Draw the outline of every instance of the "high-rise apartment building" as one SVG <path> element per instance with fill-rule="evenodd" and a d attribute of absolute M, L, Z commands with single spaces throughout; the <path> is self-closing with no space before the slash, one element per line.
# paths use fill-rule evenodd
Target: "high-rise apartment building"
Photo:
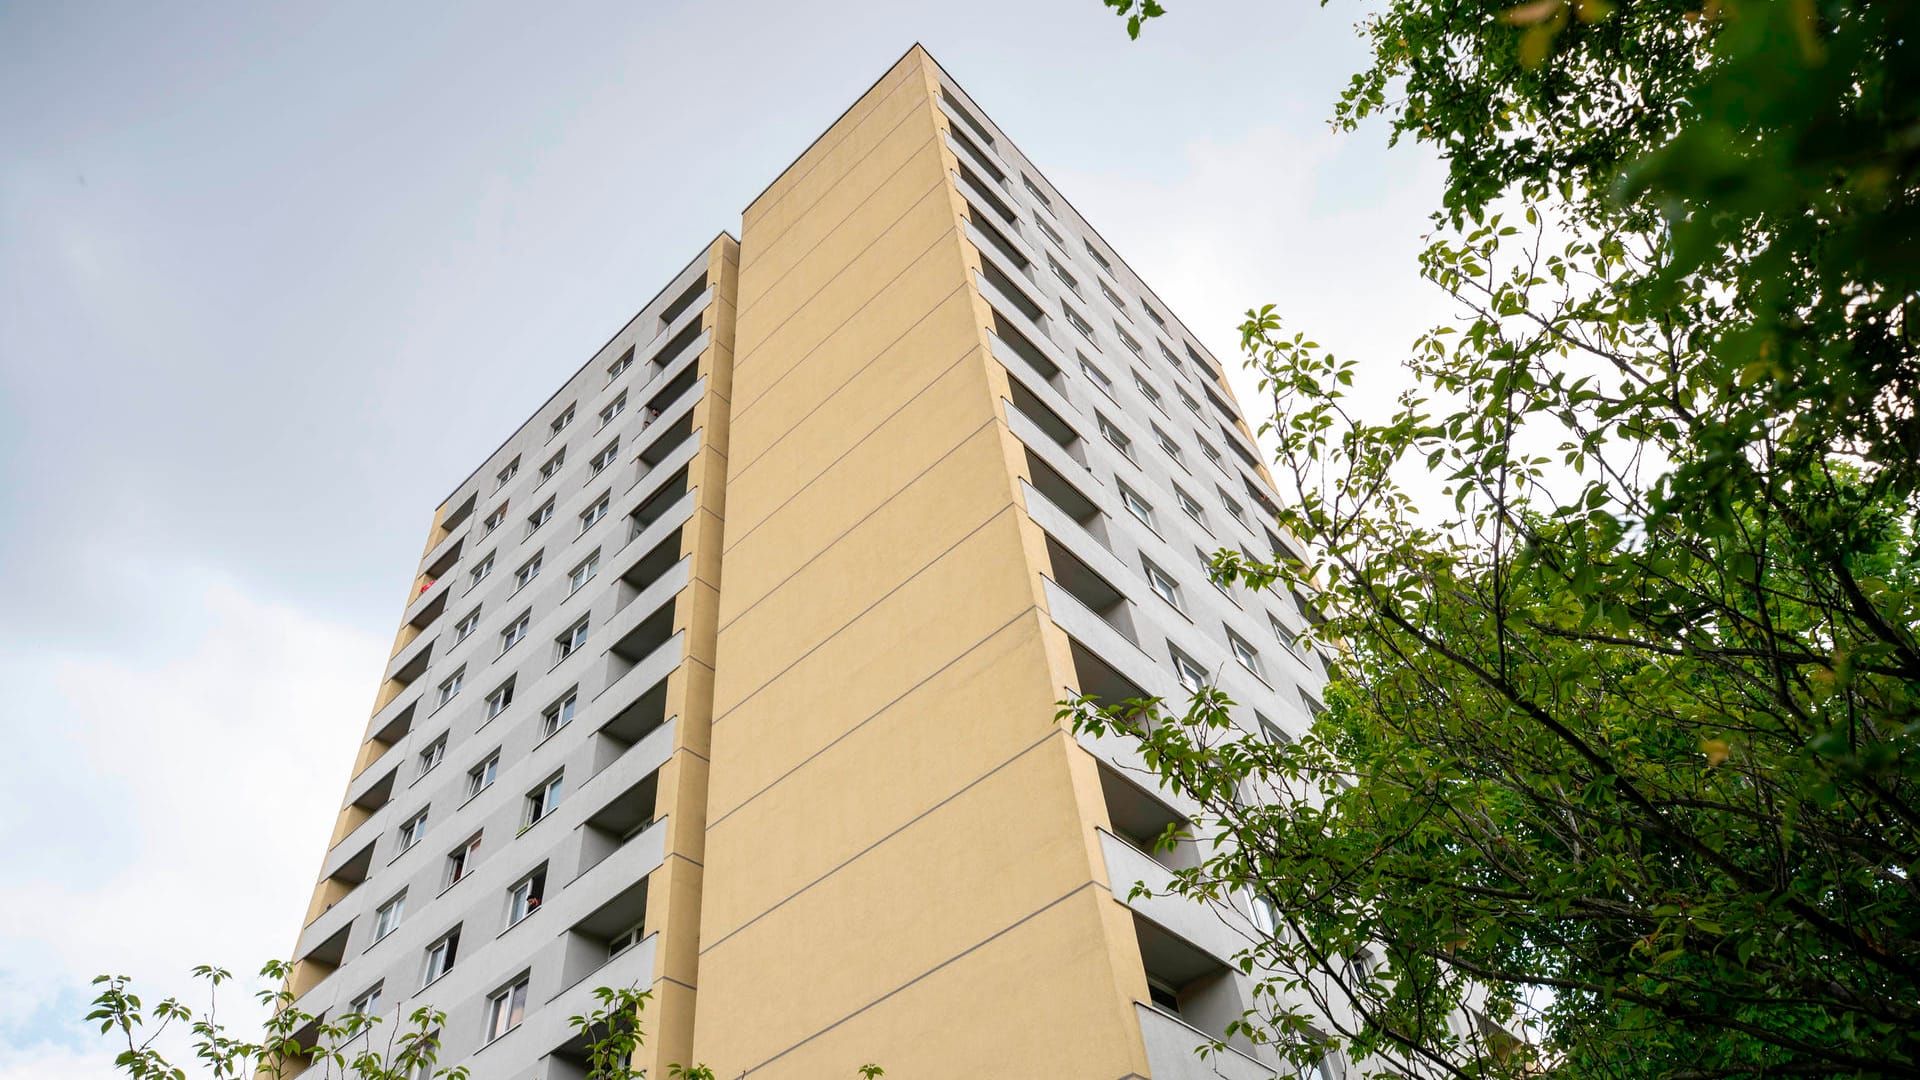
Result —
<path fill-rule="evenodd" d="M 870 1060 L 895 1077 L 1234 1078 L 1272 1076 L 1281 1058 L 1251 1042 L 1201 1061 L 1192 1050 L 1255 1003 L 1230 959 L 1268 916 L 1244 898 L 1209 907 L 1129 894 L 1196 856 L 1190 845 L 1156 852 L 1151 839 L 1195 810 L 1151 785 L 1129 743 L 1078 737 L 1054 716 L 1071 694 L 1176 699 L 1212 683 L 1243 705 L 1246 737 L 1285 738 L 1308 723 L 1326 667 L 1296 643 L 1304 607 L 1209 583 L 1206 554 L 1232 547 L 1263 559 L 1288 550 L 1271 523 L 1277 497 L 1216 360 L 927 53 L 915 46 L 745 209 L 739 241 L 720 235 L 440 506 L 297 950 L 293 989 L 310 1012 L 445 1010 L 444 1055 L 480 1080 L 577 1080 L 585 1070 L 567 1018 L 587 1010 L 599 985 L 651 989 L 641 1066 L 700 1060 L 724 1077 L 845 1077 Z"/>

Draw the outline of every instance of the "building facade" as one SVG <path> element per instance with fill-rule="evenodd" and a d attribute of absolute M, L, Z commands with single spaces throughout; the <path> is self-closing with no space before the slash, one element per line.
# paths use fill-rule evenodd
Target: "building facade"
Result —
<path fill-rule="evenodd" d="M 700 1060 L 722 1077 L 843 1077 L 870 1060 L 897 1077 L 1264 1078 L 1283 1068 L 1271 1048 L 1245 1043 L 1201 1061 L 1192 1051 L 1255 1002 L 1230 960 L 1264 921 L 1256 906 L 1128 898 L 1135 881 L 1162 882 L 1193 850 L 1154 851 L 1153 837 L 1196 811 L 1151 784 L 1130 744 L 1078 737 L 1054 716 L 1071 694 L 1178 699 L 1209 683 L 1242 704 L 1247 737 L 1286 738 L 1309 723 L 1327 667 L 1295 642 L 1308 613 L 1298 604 L 1209 583 L 1207 553 L 1288 554 L 1272 522 L 1277 496 L 1217 361 L 923 49 L 915 46 L 744 210 L 739 242 L 721 234 L 439 507 L 297 949 L 292 988 L 309 1013 L 446 1011 L 443 1058 L 482 1080 L 583 1078 L 581 1044 L 568 1025 L 602 985 L 651 990 L 641 1067 Z"/>

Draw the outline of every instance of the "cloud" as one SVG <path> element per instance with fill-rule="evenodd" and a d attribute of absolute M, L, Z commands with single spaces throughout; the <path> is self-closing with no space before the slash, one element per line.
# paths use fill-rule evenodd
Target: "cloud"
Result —
<path fill-rule="evenodd" d="M 187 632 L 138 652 L 17 652 L 0 667 L 20 709 L 5 722 L 23 768 L 8 781 L 0 838 L 12 865 L 0 887 L 0 1011 L 16 1020 L 0 1028 L 0 1080 L 29 1076 L 105 1077 L 113 1052 L 95 1030 L 80 1023 L 95 973 L 134 975 L 150 1002 L 168 994 L 203 998 L 186 974 L 196 963 L 215 963 L 246 975 L 291 948 L 386 649 L 378 638 L 248 594 L 226 579 L 188 574 L 155 575 L 125 563 L 112 582 L 147 604 L 172 604 Z M 245 985 L 222 996 L 222 1014 L 243 1025 L 259 1017 Z"/>

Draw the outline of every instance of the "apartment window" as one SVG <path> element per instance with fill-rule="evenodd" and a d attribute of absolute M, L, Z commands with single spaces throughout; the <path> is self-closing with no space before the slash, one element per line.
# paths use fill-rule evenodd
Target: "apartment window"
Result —
<path fill-rule="evenodd" d="M 1182 607 L 1178 585 L 1171 577 L 1151 562 L 1143 560 L 1146 576 L 1153 591 L 1169 604 L 1177 609 Z"/>
<path fill-rule="evenodd" d="M 1196 400 L 1183 389 L 1175 388 L 1184 405 L 1197 416 L 1201 415 L 1199 406 Z"/>
<path fill-rule="evenodd" d="M 626 951 L 644 939 L 644 922 L 635 925 L 609 939 L 608 952 L 608 958 L 610 959 Z"/>
<path fill-rule="evenodd" d="M 1179 447 L 1166 432 L 1155 425 L 1151 425 L 1156 442 L 1166 455 L 1176 463 L 1184 467 L 1184 461 Z"/>
<path fill-rule="evenodd" d="M 446 884 L 450 886 L 465 877 L 477 864 L 479 850 L 483 834 L 477 833 L 466 842 L 447 855 L 447 875 Z"/>
<path fill-rule="evenodd" d="M 634 361 L 635 351 L 631 346 L 608 368 L 608 380 L 609 384 L 631 367 Z"/>
<path fill-rule="evenodd" d="M 553 735 L 573 719 L 577 708 L 577 690 L 569 690 L 563 699 L 546 710 L 543 715 L 543 738 Z"/>
<path fill-rule="evenodd" d="M 447 973 L 453 966 L 457 955 L 461 928 L 456 926 L 451 932 L 428 947 L 426 953 L 423 986 L 434 982 Z"/>
<path fill-rule="evenodd" d="M 1143 300 L 1142 305 L 1143 309 L 1156 326 L 1163 330 L 1166 329 L 1167 325 L 1164 318 L 1154 309 L 1154 307 Z"/>
<path fill-rule="evenodd" d="M 520 456 L 516 456 L 496 474 L 496 490 L 503 487 L 512 480 L 517 473 L 520 466 Z"/>
<path fill-rule="evenodd" d="M 1257 651 L 1248 643 L 1230 630 L 1226 634 L 1230 648 L 1237 661 L 1254 674 L 1264 676 Z"/>
<path fill-rule="evenodd" d="M 1047 260 L 1053 274 L 1077 296 L 1081 294 L 1075 277 L 1048 253 Z"/>
<path fill-rule="evenodd" d="M 1139 496 L 1123 485 L 1119 489 L 1123 504 L 1130 513 L 1150 529 L 1156 528 L 1151 505 Z"/>
<path fill-rule="evenodd" d="M 504 653 L 526 638 L 530 624 L 530 609 L 500 632 L 500 652 Z M 493 700 L 490 696 L 488 700 L 490 705 L 489 717 L 496 714 L 491 708 Z"/>
<path fill-rule="evenodd" d="M 597 549 L 569 573 L 569 595 L 577 592 L 590 580 L 594 577 L 598 570 L 600 558 L 599 550 Z"/>
<path fill-rule="evenodd" d="M 1224 595 L 1231 596 L 1227 591 L 1226 586 L 1214 577 L 1214 570 L 1212 560 L 1206 552 L 1196 548 L 1195 551 L 1199 566 L 1204 576 Z"/>
<path fill-rule="evenodd" d="M 1052 211 L 1052 205 L 1050 197 L 1029 177 L 1023 174 L 1022 178 L 1024 187 L 1034 198 L 1038 202 L 1050 212 Z"/>
<path fill-rule="evenodd" d="M 1220 451 L 1209 443 L 1202 440 L 1200 444 L 1204 454 L 1210 462 L 1224 470 L 1224 466 L 1222 463 Z"/>
<path fill-rule="evenodd" d="M 1177 504 L 1191 519 L 1205 527 L 1206 524 L 1200 504 L 1176 485 L 1173 489 Z"/>
<path fill-rule="evenodd" d="M 557 773 L 526 795 L 526 824 L 530 825 L 542 820 L 556 809 L 560 800 L 562 781 L 562 774 Z"/>
<path fill-rule="evenodd" d="M 556 436 L 572 423 L 575 416 L 575 405 L 570 403 L 550 424 L 550 430 L 549 439 Z"/>
<path fill-rule="evenodd" d="M 588 620 L 584 618 L 556 638 L 557 660 L 564 660 L 584 646 L 587 638 L 589 626 Z"/>
<path fill-rule="evenodd" d="M 455 624 L 456 639 L 455 644 L 463 641 L 476 630 L 480 620 L 481 609 L 477 607 L 470 613 Z"/>
<path fill-rule="evenodd" d="M 1116 321 L 1113 325 L 1117 335 L 1124 345 L 1137 356 L 1143 356 L 1143 349 L 1139 342 L 1135 339 Z"/>
<path fill-rule="evenodd" d="M 492 785 L 497 778 L 500 758 L 497 750 L 480 763 L 469 770 L 468 774 L 467 793 L 469 797 L 479 793 Z"/>
<path fill-rule="evenodd" d="M 495 1040 L 519 1026 L 524 1018 L 530 978 L 523 975 L 514 983 L 490 996 L 489 1001 L 485 1038 L 488 1043 Z"/>
<path fill-rule="evenodd" d="M 546 869 L 544 865 L 512 886 L 508 892 L 508 926 L 514 925 L 538 909 L 543 898 Z"/>
<path fill-rule="evenodd" d="M 553 517 L 555 500 L 551 497 L 533 513 L 529 515 L 527 533 L 530 536 Z"/>
<path fill-rule="evenodd" d="M 485 556 L 469 571 L 470 581 L 470 587 L 477 584 L 489 575 L 494 565 L 494 553 L 490 552 Z"/>
<path fill-rule="evenodd" d="M 381 1001 L 383 984 L 378 983 L 352 1000 L 349 1009 L 350 1014 L 370 1017 L 377 1014 Z"/>
<path fill-rule="evenodd" d="M 440 684 L 438 691 L 437 706 L 443 706 L 452 700 L 458 693 L 462 685 L 464 674 L 464 667 L 458 669 L 447 679 Z"/>
<path fill-rule="evenodd" d="M 1282 925 L 1276 908 L 1263 896 L 1254 893 L 1250 898 L 1250 905 L 1255 923 L 1261 931 L 1270 937 L 1278 936 Z"/>
<path fill-rule="evenodd" d="M 1042 218 L 1035 217 L 1034 222 L 1045 235 L 1058 247 L 1064 251 L 1066 245 L 1063 237 Z"/>
<path fill-rule="evenodd" d="M 1178 684 L 1190 693 L 1198 693 L 1207 688 L 1208 678 L 1204 670 L 1195 662 L 1178 650 L 1170 647 L 1170 654 L 1174 664 Z"/>
<path fill-rule="evenodd" d="M 1183 349 L 1190 360 L 1201 370 L 1217 374 L 1217 368 L 1198 353 L 1192 345 L 1183 341 Z"/>
<path fill-rule="evenodd" d="M 406 892 L 402 891 L 375 910 L 374 938 L 376 942 L 383 939 L 399 927 L 403 917 Z"/>
<path fill-rule="evenodd" d="M 1124 310 L 1126 306 L 1124 300 L 1103 280 L 1096 277 L 1096 281 L 1101 293 L 1110 304 L 1117 308 Z"/>
<path fill-rule="evenodd" d="M 407 851 L 424 837 L 428 821 L 428 809 L 424 809 L 405 821 L 399 828 L 400 850 Z"/>
<path fill-rule="evenodd" d="M 443 760 L 447 744 L 447 735 L 443 733 L 420 751 L 417 757 L 419 764 L 419 773 L 424 774 L 430 771 Z"/>
<path fill-rule="evenodd" d="M 1326 705 L 1303 688 L 1297 688 L 1297 692 L 1309 715 L 1316 718 L 1326 712 Z"/>
<path fill-rule="evenodd" d="M 590 506 L 579 514 L 579 519 L 581 523 L 580 532 L 584 533 L 600 520 L 605 517 L 608 512 L 610 504 L 610 492 L 604 494 Z"/>
<path fill-rule="evenodd" d="M 1101 268 L 1110 274 L 1112 273 L 1112 267 L 1108 259 L 1092 245 L 1090 241 L 1083 238 L 1083 245 L 1086 251 Z"/>
<path fill-rule="evenodd" d="M 543 551 L 536 553 L 514 573 L 515 591 L 525 588 L 539 573 L 543 564 Z"/>
<path fill-rule="evenodd" d="M 1223 490 L 1216 488 L 1217 494 L 1224 507 L 1234 519 L 1244 525 L 1248 524 L 1242 506 Z"/>
<path fill-rule="evenodd" d="M 1097 425 L 1102 435 L 1129 460 L 1133 460 L 1131 449 L 1130 439 L 1104 416 L 1096 412 Z"/>
<path fill-rule="evenodd" d="M 503 523 L 508 509 L 508 504 L 504 502 L 483 520 L 483 536 L 489 534 L 496 529 Z"/>
<path fill-rule="evenodd" d="M 511 706 L 514 694 L 514 680 L 510 677 L 486 698 L 486 715 L 489 720 L 495 718 Z"/>
<path fill-rule="evenodd" d="M 1175 370 L 1185 374 L 1185 366 L 1177 356 L 1162 342 L 1156 342 L 1163 357 Z M 1152 314 L 1151 308 L 1148 313 Z"/>
<path fill-rule="evenodd" d="M 1079 364 L 1082 372 L 1098 386 L 1102 391 L 1110 397 L 1113 395 L 1113 384 L 1109 377 L 1083 356 L 1079 356 Z"/>
<path fill-rule="evenodd" d="M 542 484 L 549 480 L 560 471 L 564 463 L 566 449 L 562 448 L 553 455 L 539 470 L 539 479 Z"/>
<path fill-rule="evenodd" d="M 1069 306 L 1063 303 L 1062 308 L 1066 321 L 1091 342 L 1094 341 L 1093 328 L 1090 324 Z"/>
<path fill-rule="evenodd" d="M 1290 650 L 1297 649 L 1297 636 L 1274 615 L 1268 612 L 1270 626 L 1277 640 Z"/>
<path fill-rule="evenodd" d="M 598 415 L 601 429 L 610 423 L 623 411 L 626 403 L 626 394 L 623 390 L 616 398 L 601 410 Z"/>
<path fill-rule="evenodd" d="M 619 440 L 616 438 L 589 460 L 591 475 L 596 476 L 615 461 L 618 455 Z"/>
<path fill-rule="evenodd" d="M 1278 746 L 1285 746 L 1290 745 L 1295 741 L 1292 736 L 1268 718 L 1256 711 L 1255 718 L 1263 736 L 1271 743 Z"/>

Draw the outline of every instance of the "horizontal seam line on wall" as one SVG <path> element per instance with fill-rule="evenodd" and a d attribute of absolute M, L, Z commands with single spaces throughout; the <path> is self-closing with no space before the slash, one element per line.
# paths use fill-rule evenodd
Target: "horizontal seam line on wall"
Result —
<path fill-rule="evenodd" d="M 903 73 L 900 82 L 893 87 L 884 91 L 868 110 L 852 123 L 840 137 L 827 145 L 819 141 L 842 123 L 850 119 L 853 109 L 859 105 L 860 99 L 855 100 L 814 143 L 810 145 L 750 204 L 742 211 L 742 249 L 744 253 L 746 227 L 750 219 L 748 213 L 775 186 L 779 185 L 799 162 L 817 146 L 822 147 L 821 160 L 817 160 L 804 171 L 793 178 L 792 186 L 796 187 L 801 184 L 824 164 L 824 159 L 843 143 L 878 110 L 893 99 L 902 89 L 913 85 L 913 80 Z M 758 212 L 751 215 L 751 220 L 762 219 L 793 194 L 791 188 Z M 884 74 L 861 98 L 879 88 L 884 79 Z M 918 64 L 909 72 L 919 72 Z"/>
<path fill-rule="evenodd" d="M 937 310 L 965 288 L 963 284 L 938 300 L 915 322 L 875 352 L 872 358 L 830 391 L 828 395 L 791 425 L 772 443 L 742 465 L 738 473 L 729 476 L 729 486 L 761 461 L 777 446 L 848 386 L 864 374 L 889 351 L 930 319 Z M 796 369 L 796 365 L 767 388 L 769 392 Z M 764 400 L 767 393 L 763 393 L 759 400 Z"/>
<path fill-rule="evenodd" d="M 876 435 L 891 421 L 940 382 L 945 377 L 965 362 L 978 346 L 971 346 L 948 365 L 934 374 L 932 378 L 909 398 L 879 420 L 872 429 L 865 433 L 853 444 L 829 461 L 816 473 L 810 477 L 779 504 L 771 509 L 754 525 L 728 541 L 723 540 L 722 555 L 732 550 L 770 521 L 790 504 L 823 478 L 835 467 L 857 451 Z M 968 432 L 943 454 L 939 460 L 943 460 L 977 433 L 976 429 Z M 925 474 L 924 470 L 906 483 L 905 488 Z M 737 482 L 739 476 L 729 477 L 729 487 Z M 836 396 L 847 384 L 832 391 Z M 930 470 L 940 462 L 936 461 L 928 466 Z M 824 401 L 814 411 L 825 406 L 828 402 Z M 766 455 L 762 454 L 754 463 L 764 459 Z M 779 439 L 767 449 L 779 445 Z M 738 475 L 744 475 L 750 465 Z M 789 435 L 796 428 L 788 428 Z M 826 400 L 831 401 L 832 395 Z"/>
<path fill-rule="evenodd" d="M 950 554 L 1008 511 L 1019 511 L 1018 506 L 1010 501 L 995 509 L 990 515 L 904 580 L 847 620 L 750 692 L 723 713 L 716 715 L 714 721 L 716 725 L 836 637 L 942 561 Z"/>
<path fill-rule="evenodd" d="M 778 322 L 759 335 L 750 350 L 744 350 L 745 355 L 736 357 L 735 374 L 748 367 L 752 360 L 752 354 L 765 349 L 767 345 L 778 333 L 855 265 L 920 208 L 933 196 L 939 194 L 944 182 L 934 184 L 918 199 L 887 225 L 866 245 L 824 279 L 818 288 L 796 302 L 792 311 Z M 908 262 L 909 267 L 928 251 L 958 229 L 956 216 L 947 228 L 934 237 L 931 242 Z M 872 301 L 871 297 L 855 311 L 863 310 Z M 742 317 L 747 313 L 743 310 Z"/>
<path fill-rule="evenodd" d="M 708 823 L 706 829 L 710 832 L 732 815 L 750 804 L 761 795 L 889 710 L 1030 614 L 1039 611 L 1039 605 L 1033 604 L 1017 613 L 1005 622 L 969 645 L 962 651 L 884 704 L 854 725 L 753 793 L 739 803 Z"/>
<path fill-rule="evenodd" d="M 964 958 L 1068 900 L 1083 890 L 1096 883 L 1090 881 L 1077 886 L 1055 899 L 897 987 L 791 1046 L 743 1072 L 742 1077 L 764 1068 L 809 1042 L 829 1032 Z"/>
<path fill-rule="evenodd" d="M 717 625 L 715 634 L 723 633 L 814 563 L 822 558 L 849 535 L 900 498 L 911 488 L 976 438 L 980 433 L 993 425 L 991 420 L 963 435 L 938 458 L 909 479 L 890 495 L 830 539 L 815 553 L 725 622 Z M 797 492 L 761 522 L 767 522 L 801 493 Z M 743 542 L 755 530 L 750 530 L 740 538 Z M 807 486 L 819 481 L 818 475 Z M 1007 505 L 1016 505 L 1010 497 Z"/>

